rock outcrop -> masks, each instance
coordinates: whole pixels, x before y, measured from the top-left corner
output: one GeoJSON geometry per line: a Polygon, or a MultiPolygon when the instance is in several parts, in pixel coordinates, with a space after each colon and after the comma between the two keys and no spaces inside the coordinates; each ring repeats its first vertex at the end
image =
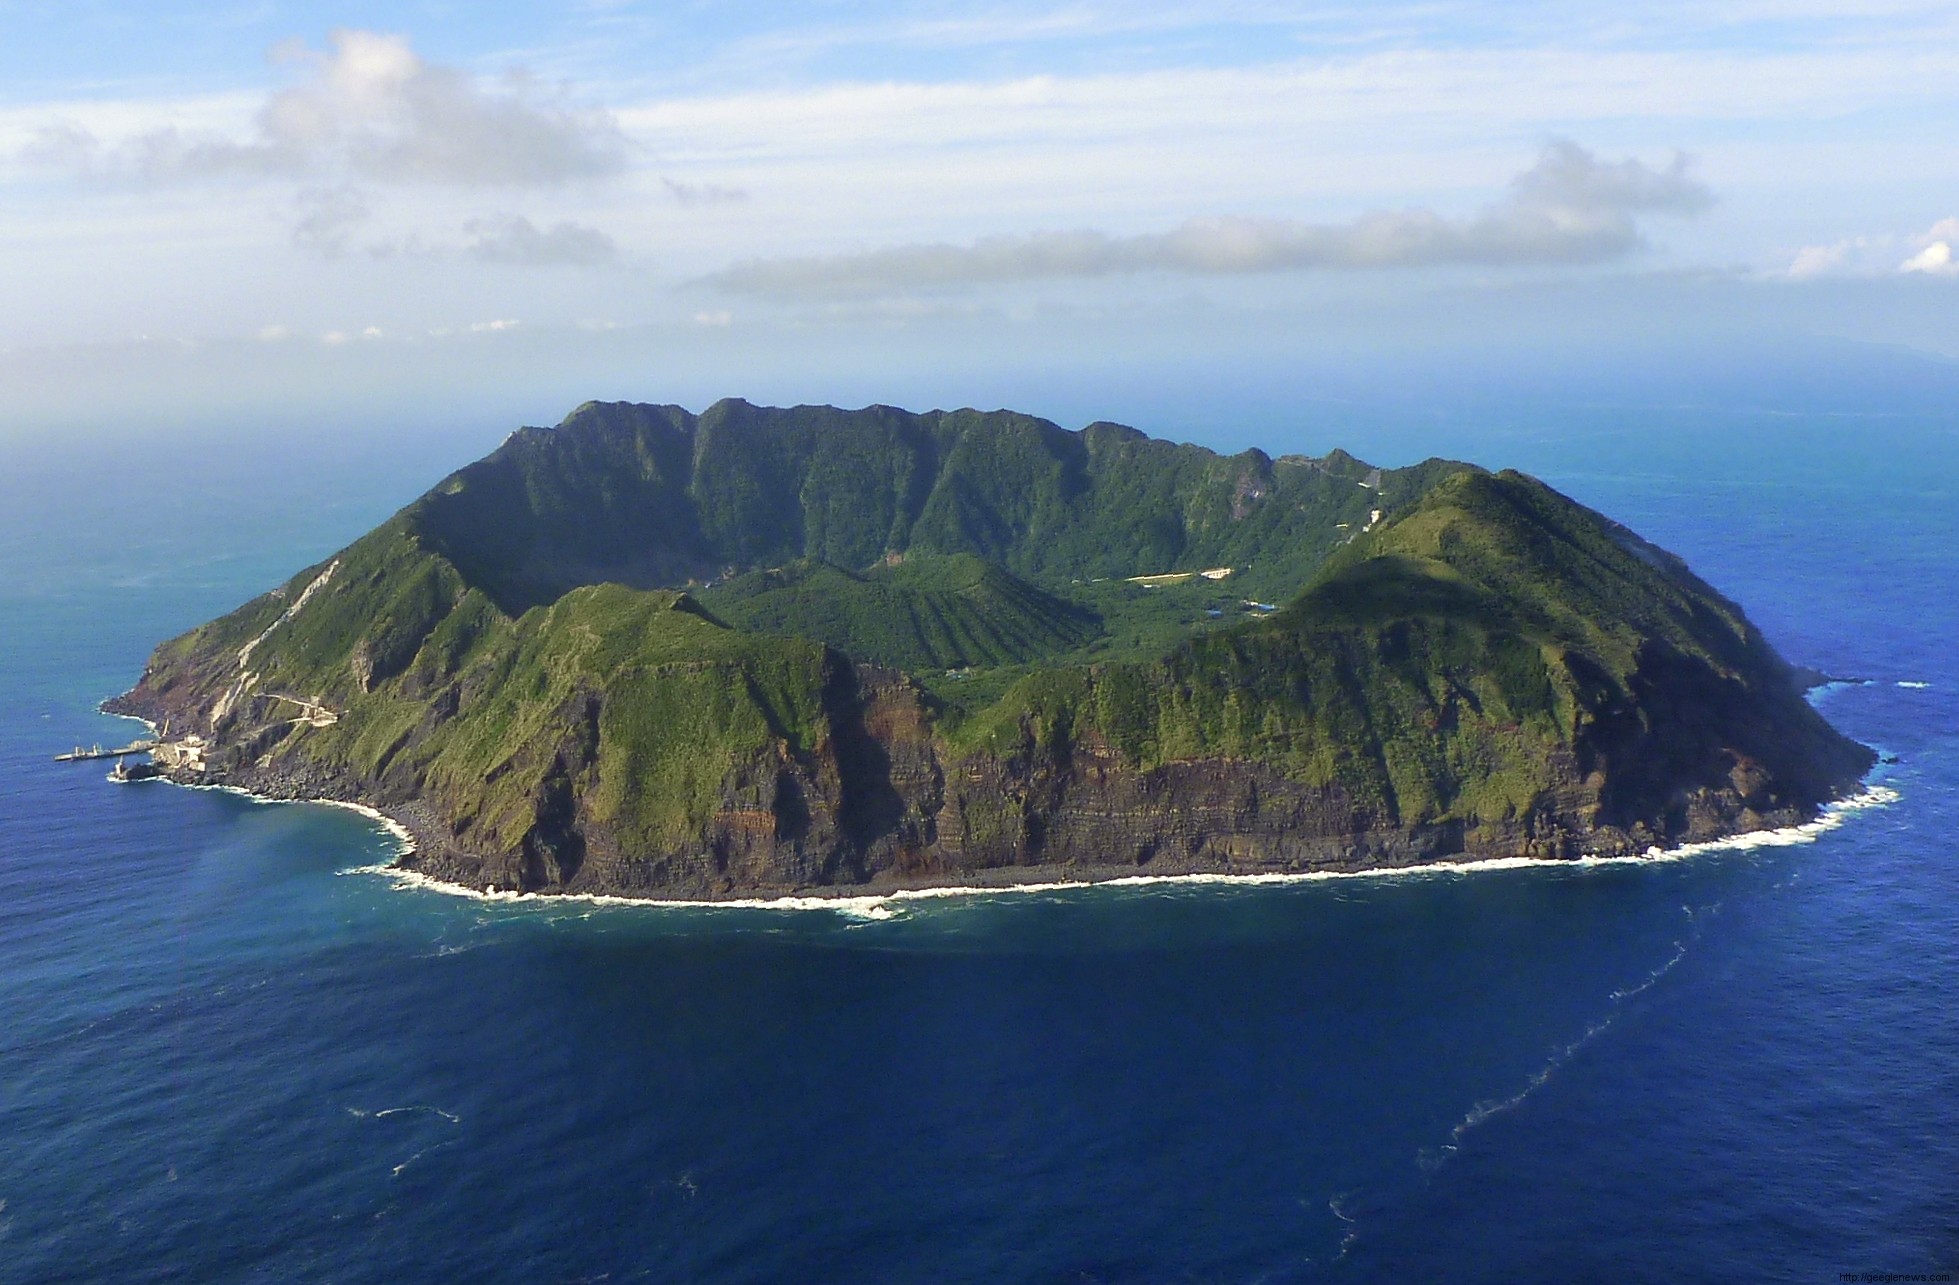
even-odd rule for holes
{"type": "Polygon", "coordinates": [[[1386,473],[1344,456],[1224,459],[1103,425],[1076,436],[1022,417],[926,420],[889,410],[713,414],[637,408],[634,415],[582,412],[560,430],[531,430],[341,553],[222,619],[162,646],[117,709],[198,736],[197,755],[160,755],[166,774],[284,797],[358,801],[396,816],[416,835],[415,868],[467,887],[685,898],[1144,873],[1352,870],[1461,859],[1616,854],[1799,822],[1854,785],[1872,760],[1803,701],[1795,675],[1737,609],[1665,552],[1529,478],[1440,463],[1386,473]],[[772,570],[735,561],[748,545],[774,556],[842,546],[861,556],[853,568],[772,570]],[[885,462],[885,492],[800,445],[824,435],[885,462]],[[1231,571],[1154,590],[1079,572],[1231,571]],[[807,542],[754,506],[772,488],[795,494],[807,542]],[[715,431],[756,449],[753,476],[709,449],[715,431]],[[717,567],[728,587],[640,584],[717,567]],[[1226,612],[1243,586],[1287,603],[1226,612]],[[1032,506],[1000,489],[1002,477],[1045,490],[1032,506]]]}

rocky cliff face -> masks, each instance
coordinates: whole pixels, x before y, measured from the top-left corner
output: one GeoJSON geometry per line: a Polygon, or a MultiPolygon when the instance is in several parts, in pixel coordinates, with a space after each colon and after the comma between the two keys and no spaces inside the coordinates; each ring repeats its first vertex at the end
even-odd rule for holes
{"type": "MultiPolygon", "coordinates": [[[[1798,782],[1744,750],[1701,734],[1742,711],[1719,709],[1717,692],[1667,704],[1617,710],[1593,721],[1574,746],[1553,750],[1529,809],[1501,819],[1405,819],[1338,782],[1306,784],[1259,762],[1217,756],[1139,765],[1092,731],[1063,745],[1045,741],[1031,718],[1021,720],[1005,750],[963,751],[936,733],[925,693],[901,673],[857,666],[828,691],[826,736],[803,754],[782,743],[726,774],[696,835],[669,849],[649,852],[591,808],[603,694],[593,693],[565,712],[561,740],[536,751],[548,761],[529,799],[529,825],[513,835],[472,834],[468,801],[398,777],[367,778],[280,748],[261,733],[223,766],[171,773],[181,780],[235,784],[274,797],[342,799],[376,806],[405,822],[417,839],[410,866],[434,878],[478,889],[694,898],[1062,877],[1092,879],[1134,874],[1348,871],[1490,857],[1617,855],[1805,821],[1869,767],[1866,751],[1838,749],[1798,782]]],[[[189,716],[139,688],[116,704],[155,721],[189,716]]]]}
{"type": "MultiPolygon", "coordinates": [[[[1189,474],[1188,521],[1270,524],[1270,540],[1212,529],[1202,546],[1248,549],[1307,585],[1284,609],[1215,628],[1192,624],[1167,651],[1107,649],[1091,635],[1108,622],[1061,579],[1030,585],[993,575],[806,575],[768,582],[771,596],[816,584],[863,601],[823,601],[784,633],[731,628],[686,593],[609,584],[576,587],[512,614],[471,569],[502,546],[465,541],[468,525],[495,526],[479,493],[470,520],[423,531],[414,508],[289,584],[158,650],[136,688],[110,705],[199,739],[167,774],[280,796],[357,800],[396,815],[416,834],[415,868],[473,888],[687,898],[1141,873],[1345,871],[1481,857],[1610,855],[1804,821],[1868,770],[1871,753],[1836,733],[1803,701],[1791,672],[1736,608],[1663,551],[1529,479],[1452,467],[1406,473],[1400,500],[1381,500],[1382,475],[1353,460],[1284,470],[1169,453],[1162,468],[1189,474]],[[1006,668],[989,688],[962,670],[939,683],[845,653],[838,640],[971,648],[979,601],[1012,609],[990,651],[1006,668]],[[1307,500],[1330,485],[1338,505],[1397,505],[1345,538],[1307,500]],[[1297,511],[1281,520],[1260,507],[1277,489],[1297,511]]],[[[525,494],[525,459],[551,460],[551,536],[523,545],[517,566],[533,590],[578,569],[547,554],[561,544],[587,560],[612,547],[575,526],[582,487],[608,481],[602,448],[621,431],[608,420],[583,437],[525,439],[477,490],[525,494]]],[[[1080,448],[1015,419],[1002,440],[1088,461],[1127,489],[1148,481],[1149,440],[1104,428],[1080,448]]],[[[653,542],[605,554],[644,570],[664,558],[667,518],[638,512],[631,490],[610,490],[619,536],[653,542]]],[[[995,476],[1006,468],[974,454],[1001,434],[951,437],[936,420],[913,447],[995,476]]],[[[1067,533],[1120,505],[1088,495],[1044,512],[1045,530],[1067,533]]],[[[691,513],[687,549],[713,528],[724,552],[746,538],[724,511],[691,513]]],[[[654,453],[643,484],[706,472],[654,453]]],[[[1172,600],[1137,587],[1128,599],[1153,622],[1172,600]]],[[[754,499],[725,461],[714,486],[754,499]]],[[[685,445],[687,423],[658,416],[653,428],[685,445]]],[[[869,543],[869,567],[903,561],[869,543]]],[[[825,508],[807,479],[799,503],[825,508]]],[[[751,438],[773,420],[741,420],[751,438]]]]}

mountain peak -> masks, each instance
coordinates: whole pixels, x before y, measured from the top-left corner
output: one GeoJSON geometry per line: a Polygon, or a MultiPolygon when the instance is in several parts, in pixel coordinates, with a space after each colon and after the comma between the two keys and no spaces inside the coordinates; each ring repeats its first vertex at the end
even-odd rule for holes
{"type": "Polygon", "coordinates": [[[1322,458],[1215,453],[1100,421],[1078,434],[1016,412],[761,407],[730,398],[695,417],[680,407],[586,402],[553,429],[523,429],[319,568],[160,649],[121,707],[207,738],[176,775],[274,793],[361,799],[411,820],[424,872],[470,885],[676,897],[964,879],[1004,866],[1097,877],[1136,872],[1316,870],[1475,857],[1623,852],[1800,820],[1857,779],[1871,757],[1818,717],[1746,615],[1674,558],[1533,478],[1441,460],[1382,470],[1337,449],[1322,458]]]}

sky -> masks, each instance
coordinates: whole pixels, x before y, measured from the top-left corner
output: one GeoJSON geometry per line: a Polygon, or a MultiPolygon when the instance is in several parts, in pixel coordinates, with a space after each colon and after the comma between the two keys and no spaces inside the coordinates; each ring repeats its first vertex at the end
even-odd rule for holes
{"type": "Polygon", "coordinates": [[[1613,354],[1775,352],[1799,366],[1827,340],[1959,358],[1959,5],[1902,0],[1733,0],[1597,6],[1527,3],[832,3],[308,4],[0,1],[0,436],[187,423],[436,413],[546,422],[589,395],[701,404],[727,393],[781,401],[1012,404],[1093,418],[1092,405],[1176,419],[1222,388],[1307,400],[1405,388],[1412,378],[1595,368],[1613,354]]]}

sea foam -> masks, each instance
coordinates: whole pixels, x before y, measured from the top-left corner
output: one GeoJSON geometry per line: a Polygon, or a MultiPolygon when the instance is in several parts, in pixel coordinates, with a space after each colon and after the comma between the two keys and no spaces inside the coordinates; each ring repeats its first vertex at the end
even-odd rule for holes
{"type": "MultiPolygon", "coordinates": [[[[223,784],[190,784],[171,782],[183,789],[228,793],[261,805],[317,805],[353,811],[373,821],[397,841],[398,849],[395,859],[411,854],[415,850],[412,832],[399,822],[371,806],[347,801],[321,798],[289,799],[262,795],[238,786],[223,784]]],[[[387,867],[358,867],[362,871],[387,867]]]]}
{"type": "MultiPolygon", "coordinates": [[[[1896,803],[1898,791],[1867,779],[1860,793],[1826,804],[1814,820],[1794,826],[1748,832],[1716,840],[1648,849],[1645,853],[1619,856],[1582,855],[1572,859],[1510,857],[1346,871],[1274,872],[1247,874],[1207,872],[1172,875],[1136,875],[1097,880],[1057,880],[989,886],[963,885],[894,890],[886,893],[833,896],[796,895],[730,899],[655,899],[604,894],[530,893],[492,888],[484,890],[437,879],[395,864],[415,851],[412,831],[371,806],[339,800],[273,798],[233,785],[186,785],[181,788],[226,792],[263,804],[316,804],[352,810],[375,822],[397,841],[398,851],[390,861],[345,868],[338,874],[381,876],[399,887],[494,903],[560,905],[567,903],[660,910],[729,910],[824,911],[873,923],[901,916],[905,902],[1036,894],[1088,889],[1217,884],[1247,886],[1285,885],[1349,879],[1423,878],[1495,871],[1644,865],[1688,859],[1712,853],[1806,844],[1843,825],[1855,813],[1896,803]]],[[[1926,687],[1930,684],[1902,682],[1898,685],[1926,687]]]]}
{"type": "MultiPolygon", "coordinates": [[[[1361,870],[1236,874],[1209,872],[1169,875],[1132,875],[1100,880],[1056,880],[992,886],[944,886],[855,895],[758,897],[723,900],[652,899],[603,894],[541,894],[496,889],[480,890],[444,881],[388,862],[354,867],[339,873],[382,876],[400,887],[504,904],[561,905],[566,903],[662,910],[727,910],[824,911],[871,922],[901,916],[907,903],[1076,891],[1085,889],[1207,885],[1270,886],[1357,879],[1429,878],[1498,871],[1636,866],[1678,861],[1713,853],[1807,844],[1843,825],[1855,813],[1896,803],[1901,796],[1891,787],[1869,783],[1860,793],[1826,805],[1816,819],[1803,824],[1620,856],[1587,855],[1568,860],[1510,857],[1361,870]]],[[[380,816],[396,833],[406,835],[399,826],[380,816]]],[[[376,817],[372,809],[340,803],[376,817]]]]}

